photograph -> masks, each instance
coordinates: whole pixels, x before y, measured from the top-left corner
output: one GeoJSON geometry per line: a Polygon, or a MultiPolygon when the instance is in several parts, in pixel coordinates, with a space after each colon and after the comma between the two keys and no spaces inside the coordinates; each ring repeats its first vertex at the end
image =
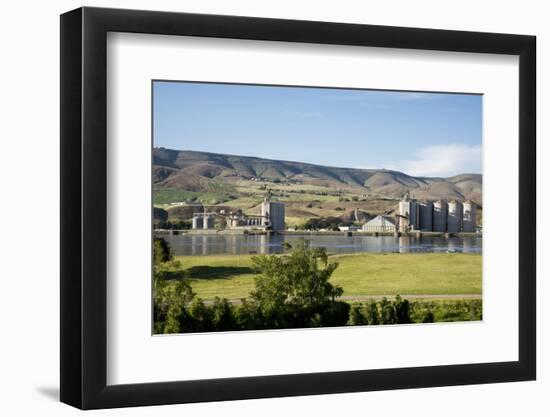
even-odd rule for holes
{"type": "MultiPolygon", "coordinates": [[[[33,87],[48,104],[35,113],[24,107],[15,129],[36,142],[32,152],[20,152],[27,139],[9,138],[15,144],[9,178],[24,202],[30,185],[43,182],[40,208],[52,212],[60,230],[36,234],[46,242],[36,254],[40,266],[49,262],[59,285],[52,285],[32,268],[39,290],[27,292],[36,308],[21,308],[22,298],[12,291],[10,313],[24,314],[17,323],[35,323],[38,310],[43,323],[33,332],[21,325],[14,352],[51,339],[26,368],[16,361],[8,374],[35,387],[33,395],[11,395],[14,409],[35,402],[40,410],[56,395],[67,411],[127,408],[149,415],[155,405],[171,415],[208,406],[213,413],[265,415],[266,403],[272,415],[365,410],[388,414],[388,400],[397,400],[426,415],[426,402],[437,412],[452,402],[457,415],[468,413],[475,402],[487,416],[499,411],[536,415],[545,398],[537,347],[549,335],[540,329],[537,272],[543,261],[537,205],[541,202],[541,153],[537,151],[540,36],[550,33],[541,16],[519,6],[492,17],[495,8],[457,9],[451,14],[432,12],[431,8],[387,7],[382,16],[373,6],[348,8],[337,5],[330,11],[293,4],[287,11],[254,10],[246,6],[161,10],[64,5],[55,33],[44,28],[53,22],[44,12],[33,21],[44,36],[23,32],[31,45],[54,41],[56,64],[46,65],[33,87]],[[49,124],[59,130],[59,146],[51,146],[42,133],[49,124]],[[457,390],[470,393],[471,401],[454,402],[457,390]],[[28,170],[26,182],[12,176],[28,170]],[[21,154],[37,160],[22,165],[21,154]],[[55,179],[42,175],[57,167],[55,179]],[[51,74],[56,82],[42,82],[51,74]]],[[[25,67],[36,73],[36,52],[49,50],[13,44],[25,67]]],[[[11,276],[19,278],[29,258],[24,245],[11,242],[19,257],[11,276]]],[[[12,82],[15,108],[26,99],[19,82],[12,82]]],[[[7,236],[30,240],[16,220],[7,236]]],[[[18,210],[36,211],[36,204],[18,204],[18,210]]]]}
{"type": "Polygon", "coordinates": [[[483,320],[482,305],[483,188],[482,183],[482,95],[450,93],[154,80],[152,84],[152,254],[152,334],[165,334],[479,321],[483,320]]]}

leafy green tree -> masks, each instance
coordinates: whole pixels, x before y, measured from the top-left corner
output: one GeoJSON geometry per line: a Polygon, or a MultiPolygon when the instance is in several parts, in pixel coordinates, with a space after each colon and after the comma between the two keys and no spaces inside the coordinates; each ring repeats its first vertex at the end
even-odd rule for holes
{"type": "Polygon", "coordinates": [[[177,333],[181,331],[181,325],[184,321],[184,316],[186,316],[185,305],[191,301],[195,296],[189,284],[183,280],[174,282],[170,282],[155,274],[153,285],[153,307],[154,321],[159,324],[154,326],[155,332],[162,333],[177,333]]]}
{"type": "MultiPolygon", "coordinates": [[[[323,315],[327,308],[335,303],[336,299],[342,295],[343,289],[330,283],[329,278],[337,267],[338,263],[329,263],[325,248],[310,248],[307,240],[301,239],[292,246],[288,255],[281,256],[273,255],[260,255],[252,258],[255,267],[259,274],[255,279],[255,288],[251,293],[251,300],[258,308],[262,326],[275,328],[300,326],[315,323],[310,320],[317,314],[323,315]]],[[[339,307],[338,313],[341,314],[343,307],[339,307]]],[[[336,314],[336,309],[330,313],[336,314]]]]}
{"type": "Polygon", "coordinates": [[[158,265],[162,263],[170,261],[173,258],[171,250],[166,240],[162,238],[155,237],[153,243],[153,257],[154,265],[158,265]]]}
{"type": "Polygon", "coordinates": [[[180,316],[183,310],[174,305],[170,305],[167,310],[166,316],[164,322],[164,326],[161,332],[167,334],[180,333],[180,316]]]}
{"type": "Polygon", "coordinates": [[[262,273],[254,278],[255,288],[250,294],[251,302],[255,304],[258,308],[258,313],[256,317],[259,319],[259,325],[263,328],[274,327],[272,328],[285,327],[285,321],[284,317],[285,303],[289,296],[289,282],[285,275],[285,265],[282,258],[275,255],[262,255],[257,257],[252,257],[255,267],[262,273]]]}
{"type": "Polygon", "coordinates": [[[255,278],[255,289],[252,293],[252,298],[263,304],[272,305],[280,305],[288,301],[294,304],[312,306],[321,305],[342,295],[343,289],[338,286],[334,286],[329,282],[329,278],[337,267],[338,263],[329,263],[325,248],[310,248],[307,241],[301,239],[292,247],[289,256],[263,255],[252,257],[255,268],[261,272],[259,276],[255,278]]]}

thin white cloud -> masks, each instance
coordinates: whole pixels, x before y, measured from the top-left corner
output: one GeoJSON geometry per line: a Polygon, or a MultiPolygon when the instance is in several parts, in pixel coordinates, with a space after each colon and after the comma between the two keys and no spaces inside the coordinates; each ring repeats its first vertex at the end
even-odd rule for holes
{"type": "Polygon", "coordinates": [[[413,157],[409,160],[405,160],[390,168],[401,171],[414,176],[445,177],[464,173],[481,173],[482,155],[482,147],[478,145],[449,144],[443,145],[434,145],[423,148],[413,153],[413,157]]]}

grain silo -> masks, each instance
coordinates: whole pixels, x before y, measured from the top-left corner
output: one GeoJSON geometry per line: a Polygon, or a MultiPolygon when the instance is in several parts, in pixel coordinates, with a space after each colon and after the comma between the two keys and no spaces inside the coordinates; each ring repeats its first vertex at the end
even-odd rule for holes
{"type": "Polygon", "coordinates": [[[419,209],[420,220],[419,229],[422,231],[433,231],[433,203],[429,201],[423,201],[418,203],[419,209]]]}
{"type": "Polygon", "coordinates": [[[194,214],[192,221],[192,229],[202,229],[203,227],[203,219],[200,215],[196,214],[194,214]]]}
{"type": "Polygon", "coordinates": [[[400,231],[419,230],[419,207],[417,202],[410,199],[408,193],[407,193],[403,199],[399,203],[399,217],[400,215],[399,229],[400,231]]]}
{"type": "Polygon", "coordinates": [[[261,225],[265,226],[269,225],[272,231],[280,232],[285,230],[285,207],[284,203],[280,202],[272,202],[267,196],[261,204],[261,212],[262,220],[261,225]]]}
{"type": "Polygon", "coordinates": [[[477,211],[477,207],[475,203],[468,199],[463,206],[463,232],[476,232],[477,211]]]}
{"type": "Polygon", "coordinates": [[[433,205],[433,231],[438,232],[447,232],[447,203],[442,200],[437,200],[433,205]]]}
{"type": "Polygon", "coordinates": [[[204,229],[213,229],[214,227],[214,217],[209,215],[204,215],[203,226],[204,229]]]}
{"type": "Polygon", "coordinates": [[[460,202],[456,200],[451,200],[448,204],[448,208],[447,231],[450,233],[457,233],[462,231],[463,208],[460,202]]]}

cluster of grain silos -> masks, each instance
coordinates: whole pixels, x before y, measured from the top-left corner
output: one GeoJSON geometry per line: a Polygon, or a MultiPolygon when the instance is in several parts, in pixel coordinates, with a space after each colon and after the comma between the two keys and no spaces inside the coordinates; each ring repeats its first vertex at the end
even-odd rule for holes
{"type": "Polygon", "coordinates": [[[434,202],[428,201],[418,201],[411,199],[407,195],[399,203],[398,214],[400,231],[419,231],[447,233],[476,232],[476,205],[473,201],[468,200],[463,203],[454,199],[450,201],[438,200],[434,202]]]}

